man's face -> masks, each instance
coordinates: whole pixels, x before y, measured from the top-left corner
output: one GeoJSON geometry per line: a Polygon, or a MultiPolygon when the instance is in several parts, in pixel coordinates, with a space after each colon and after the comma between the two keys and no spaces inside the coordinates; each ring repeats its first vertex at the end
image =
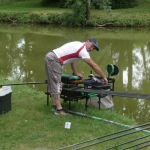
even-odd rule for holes
{"type": "Polygon", "coordinates": [[[88,52],[89,52],[95,49],[95,47],[91,41],[90,43],[89,39],[87,42],[86,40],[86,48],[88,52]]]}

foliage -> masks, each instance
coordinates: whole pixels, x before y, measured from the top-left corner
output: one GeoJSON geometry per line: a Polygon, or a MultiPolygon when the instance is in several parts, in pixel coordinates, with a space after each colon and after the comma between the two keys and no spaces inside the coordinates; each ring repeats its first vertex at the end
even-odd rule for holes
{"type": "Polygon", "coordinates": [[[81,26],[82,24],[82,18],[79,17],[81,16],[74,18],[74,15],[71,13],[64,13],[60,15],[59,15],[58,19],[58,23],[62,24],[60,25],[71,26],[81,26]]]}
{"type": "MultiPolygon", "coordinates": [[[[87,3],[87,0],[64,0],[66,1],[58,0],[60,1],[55,1],[55,3],[56,3],[61,7],[67,7],[72,9],[72,14],[70,13],[64,13],[59,16],[59,19],[62,25],[77,26],[83,26],[85,24],[90,24],[85,22],[89,21],[87,19],[87,11],[86,7],[87,3]]],[[[107,5],[111,4],[109,2],[109,0],[105,0],[99,1],[101,0],[95,0],[97,1],[92,0],[91,3],[97,7],[101,9],[109,9],[110,11],[110,7],[107,5]]],[[[44,5],[47,5],[51,3],[53,1],[49,1],[45,0],[43,2],[44,5]]],[[[92,19],[91,22],[93,22],[92,19]]]]}
{"type": "Polygon", "coordinates": [[[111,12],[111,4],[110,0],[91,0],[92,4],[91,3],[92,6],[90,7],[94,8],[104,10],[109,13],[111,12]]]}
{"type": "Polygon", "coordinates": [[[0,5],[10,4],[14,2],[25,1],[23,0],[0,0],[0,5]]]}
{"type": "Polygon", "coordinates": [[[43,5],[41,6],[48,6],[46,7],[53,5],[53,6],[58,4],[60,0],[54,0],[56,1],[52,0],[42,0],[41,4],[43,5]]]}
{"type": "MultiPolygon", "coordinates": [[[[100,9],[109,9],[110,11],[110,8],[114,9],[127,8],[131,8],[137,6],[138,2],[138,0],[90,0],[91,8],[100,9]]],[[[65,7],[65,8],[69,6],[74,5],[76,2],[76,0],[55,0],[56,1],[50,0],[43,0],[42,3],[45,6],[50,6],[51,4],[55,5],[54,4],[58,7],[65,7]]],[[[78,1],[77,3],[81,2],[82,3],[83,1],[84,5],[88,0],[77,0],[78,1]]]]}
{"type": "MultiPolygon", "coordinates": [[[[111,3],[110,4],[110,0],[78,0],[77,4],[78,3],[81,2],[86,6],[87,1],[90,1],[90,5],[92,9],[93,8],[96,9],[94,8],[99,9],[105,9],[109,7],[111,3]]],[[[76,0],[59,0],[58,6],[61,7],[66,7],[64,8],[69,7],[70,9],[70,6],[74,5],[76,2],[76,0]]]]}
{"type": "Polygon", "coordinates": [[[0,13],[0,20],[1,22],[5,22],[8,21],[7,16],[7,14],[5,13],[0,13]]]}
{"type": "Polygon", "coordinates": [[[111,0],[111,5],[112,9],[116,9],[127,8],[131,8],[137,6],[138,2],[137,4],[137,0],[111,0]]]}
{"type": "Polygon", "coordinates": [[[84,24],[86,20],[86,9],[85,2],[87,1],[83,0],[84,1],[76,0],[68,0],[66,4],[66,6],[70,6],[68,7],[72,8],[72,13],[64,13],[60,16],[60,20],[64,23],[62,24],[68,24],[70,26],[79,26],[84,24]]]}
{"type": "Polygon", "coordinates": [[[109,8],[110,9],[111,4],[110,0],[91,0],[91,4],[92,2],[91,6],[92,4],[93,8],[100,9],[108,9],[109,8]]]}
{"type": "MultiPolygon", "coordinates": [[[[67,7],[72,9],[72,14],[68,13],[65,13],[61,15],[60,19],[63,20],[63,24],[67,24],[72,26],[76,25],[74,26],[82,26],[86,24],[87,25],[96,24],[95,20],[93,20],[93,17],[89,22],[87,19],[87,11],[86,6],[88,1],[86,0],[66,0],[66,2],[64,6],[62,7],[67,7]]],[[[91,0],[91,5],[95,5],[101,9],[109,9],[110,11],[109,3],[110,5],[109,0],[102,0],[104,1],[95,0],[97,1],[91,0]]]]}

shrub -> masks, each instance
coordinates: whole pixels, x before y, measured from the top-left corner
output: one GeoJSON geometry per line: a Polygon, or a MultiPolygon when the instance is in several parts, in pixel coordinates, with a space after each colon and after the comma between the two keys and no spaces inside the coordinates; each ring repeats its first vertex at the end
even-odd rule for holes
{"type": "Polygon", "coordinates": [[[111,5],[112,9],[116,9],[127,8],[131,8],[137,6],[138,2],[137,4],[137,0],[111,0],[111,5]]]}

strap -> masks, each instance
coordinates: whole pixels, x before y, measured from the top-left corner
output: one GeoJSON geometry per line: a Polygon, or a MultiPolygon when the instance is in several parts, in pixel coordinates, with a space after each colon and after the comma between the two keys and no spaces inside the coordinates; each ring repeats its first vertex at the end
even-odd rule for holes
{"type": "Polygon", "coordinates": [[[84,48],[85,44],[77,50],[77,52],[63,56],[59,58],[59,60],[61,64],[66,60],[72,58],[77,58],[79,54],[80,51],[84,48]]]}

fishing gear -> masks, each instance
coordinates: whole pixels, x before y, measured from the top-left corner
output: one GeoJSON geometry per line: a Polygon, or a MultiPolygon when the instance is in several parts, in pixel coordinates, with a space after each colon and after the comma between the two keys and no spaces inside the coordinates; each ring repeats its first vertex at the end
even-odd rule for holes
{"type": "Polygon", "coordinates": [[[146,138],[150,136],[150,133],[149,135],[143,136],[142,137],[131,140],[120,144],[107,148],[104,150],[109,150],[114,148],[117,147],[124,145],[129,143],[134,142],[138,140],[146,138]]]}
{"type": "Polygon", "coordinates": [[[113,91],[102,90],[101,88],[101,90],[95,89],[77,89],[73,91],[78,92],[80,92],[78,91],[85,93],[93,93],[101,95],[107,95],[118,96],[123,97],[136,98],[150,100],[150,94],[142,94],[130,92],[127,92],[113,91]]]}
{"type": "MultiPolygon", "coordinates": [[[[139,129],[141,127],[145,126],[150,125],[150,121],[149,123],[144,124],[136,126],[137,127],[132,127],[128,129],[126,129],[116,132],[102,136],[88,140],[74,144],[58,149],[59,150],[67,149],[73,147],[78,146],[82,144],[90,143],[90,142],[104,138],[110,137],[108,139],[102,140],[95,143],[94,143],[87,145],[84,146],[76,149],[74,150],[81,149],[91,146],[101,143],[109,141],[117,138],[124,137],[124,136],[136,133],[142,131],[143,129],[139,129]],[[137,128],[140,130],[138,130],[132,131],[133,129],[137,128]],[[130,132],[127,131],[131,131],[132,132],[130,132]],[[124,132],[126,133],[124,134],[123,134],[124,132]],[[127,132],[128,132],[127,134],[126,132],[127,132]],[[114,137],[111,137],[112,136],[114,137]]],[[[150,136],[150,134],[147,135],[139,138],[140,139],[142,139],[150,136]]],[[[150,126],[146,127],[144,129],[148,129],[150,128],[150,126]]],[[[117,145],[113,147],[119,146],[120,145],[117,145]]],[[[126,142],[125,144],[128,143],[130,142],[126,142]]],[[[123,144],[119,144],[122,145],[123,145],[123,144]]],[[[107,148],[110,149],[112,148],[107,148]]],[[[138,140],[137,138],[136,140],[138,140]]],[[[133,141],[135,141],[134,139],[133,141]]]]}
{"type": "MultiPolygon", "coordinates": [[[[142,131],[143,129],[141,129],[131,132],[119,135],[120,136],[114,136],[116,137],[109,138],[105,140],[100,141],[90,144],[83,146],[82,146],[78,148],[74,149],[75,150],[83,149],[94,145],[108,141],[118,138],[126,136],[131,134],[135,134],[134,133],[142,131]]],[[[144,129],[149,129],[150,129],[150,125],[149,127],[145,127],[144,129]]]]}
{"type": "MultiPolygon", "coordinates": [[[[130,146],[124,149],[121,150],[126,150],[134,147],[137,146],[150,142],[150,140],[146,140],[148,141],[141,142],[137,144],[130,146]]],[[[150,144],[146,145],[145,145],[139,148],[137,148],[139,149],[149,146],[150,144]]],[[[137,150],[137,149],[136,149],[136,150],[137,150]]]]}
{"type": "Polygon", "coordinates": [[[144,145],[134,150],[139,150],[144,148],[150,146],[150,144],[145,145],[147,144],[144,145]]]}
{"type": "MultiPolygon", "coordinates": [[[[105,119],[94,116],[87,115],[79,112],[76,112],[68,110],[68,113],[80,116],[94,119],[106,122],[121,126],[129,128],[135,128],[135,130],[140,130],[140,128],[134,127],[120,123],[105,119]]],[[[150,131],[146,130],[143,130],[143,132],[150,133],[150,131]]],[[[149,122],[148,124],[150,124],[149,122]]]]}
{"type": "Polygon", "coordinates": [[[4,84],[0,84],[0,86],[9,86],[18,85],[22,85],[35,84],[46,84],[48,82],[44,81],[46,82],[30,82],[16,83],[10,83],[4,84]]]}

